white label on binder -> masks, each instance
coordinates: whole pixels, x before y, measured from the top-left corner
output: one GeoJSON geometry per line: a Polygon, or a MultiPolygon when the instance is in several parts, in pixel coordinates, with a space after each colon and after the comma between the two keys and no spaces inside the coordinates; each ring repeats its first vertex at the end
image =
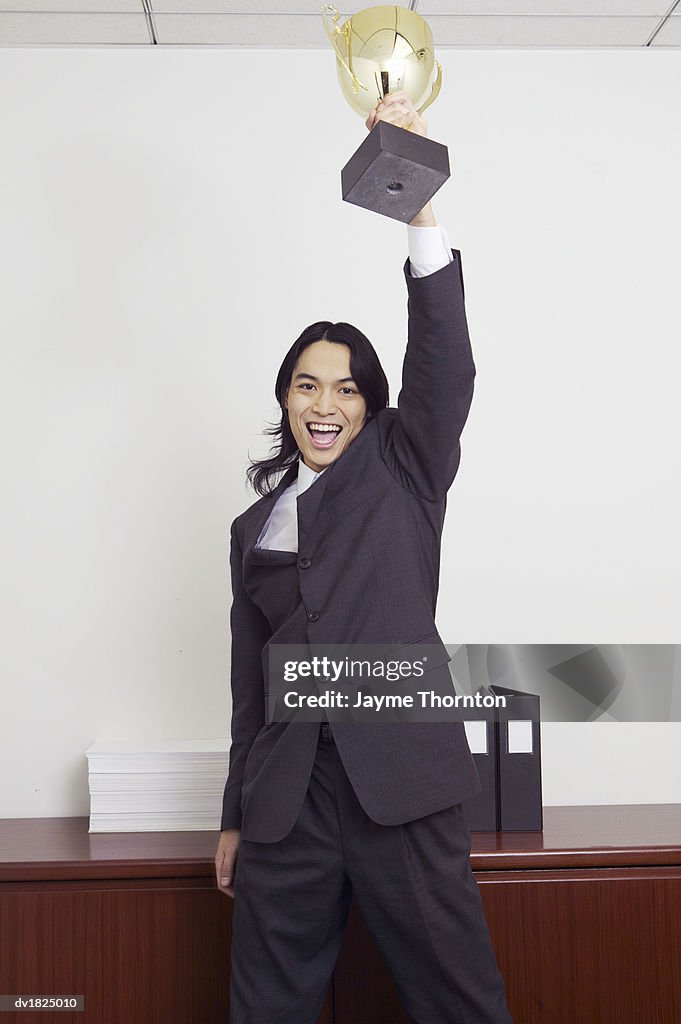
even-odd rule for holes
{"type": "Polygon", "coordinates": [[[488,754],[487,739],[487,721],[465,720],[464,725],[469,747],[472,754],[488,754]]]}
{"type": "Polygon", "coordinates": [[[532,721],[518,720],[516,721],[508,720],[508,750],[509,754],[518,753],[533,753],[532,721]]]}

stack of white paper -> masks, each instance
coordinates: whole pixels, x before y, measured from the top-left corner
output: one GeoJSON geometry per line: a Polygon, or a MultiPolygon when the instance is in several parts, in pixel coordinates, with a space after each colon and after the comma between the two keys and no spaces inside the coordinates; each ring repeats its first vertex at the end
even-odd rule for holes
{"type": "Polygon", "coordinates": [[[144,832],[148,831],[219,830],[222,807],[222,797],[227,773],[229,745],[227,739],[146,741],[134,740],[103,740],[93,743],[87,750],[90,802],[89,832],[144,832]]]}

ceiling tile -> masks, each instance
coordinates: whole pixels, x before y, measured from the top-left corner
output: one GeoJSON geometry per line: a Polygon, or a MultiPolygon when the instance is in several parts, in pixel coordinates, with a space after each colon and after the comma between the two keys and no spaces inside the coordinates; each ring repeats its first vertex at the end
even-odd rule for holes
{"type": "MultiPolygon", "coordinates": [[[[468,15],[476,16],[535,15],[607,16],[644,15],[663,17],[674,0],[428,0],[421,0],[416,11],[427,19],[434,15],[445,16],[468,15]]],[[[256,17],[269,15],[306,16],[321,19],[322,0],[257,0],[253,3],[248,0],[150,0],[154,11],[161,13],[221,13],[256,17]]],[[[348,17],[370,5],[366,0],[341,5],[335,4],[341,15],[341,24],[348,17]]],[[[397,6],[408,7],[406,0],[402,0],[397,6]]],[[[64,3],[68,0],[52,0],[53,3],[64,3]]],[[[112,6],[118,0],[109,0],[112,6]]],[[[14,0],[16,5],[22,0],[14,0]]]]}
{"type": "Polygon", "coordinates": [[[142,0],[0,0],[0,12],[25,13],[35,12],[42,13],[143,13],[144,9],[142,0]]]}
{"type": "Polygon", "coordinates": [[[671,16],[662,27],[651,44],[651,48],[658,47],[681,47],[681,14],[671,16]]]}
{"type": "MultiPolygon", "coordinates": [[[[429,0],[416,8],[431,24],[437,49],[470,47],[503,48],[564,47],[568,48],[645,46],[658,27],[672,0],[429,0]]],[[[321,16],[321,0],[298,0],[290,5],[281,0],[257,0],[253,7],[245,0],[149,0],[154,12],[154,21],[160,45],[207,45],[261,48],[329,48],[321,16]]],[[[148,28],[143,12],[143,0],[0,0],[0,45],[133,45],[150,43],[148,28]]],[[[681,47],[679,15],[670,17],[653,40],[652,46],[681,47]]],[[[341,20],[366,6],[366,0],[359,0],[341,11],[341,20]]]]}
{"type": "MultiPolygon", "coordinates": [[[[590,47],[643,46],[659,22],[657,17],[506,17],[492,18],[463,16],[455,18],[435,16],[429,18],[437,49],[464,46],[497,47],[590,47]]],[[[234,14],[157,14],[153,17],[159,43],[167,45],[208,44],[226,46],[284,48],[327,48],[328,43],[321,20],[295,15],[272,15],[260,18],[234,14]]]]}
{"type": "Polygon", "coordinates": [[[36,14],[0,12],[0,45],[32,46],[37,45],[64,45],[151,44],[145,15],[139,13],[131,14],[36,14]]]}
{"type": "Polygon", "coordinates": [[[433,15],[532,15],[611,16],[640,15],[644,14],[662,17],[669,9],[674,0],[421,0],[416,11],[428,20],[433,15]]]}
{"type": "Polygon", "coordinates": [[[206,44],[248,47],[281,48],[331,48],[324,30],[322,19],[293,15],[273,15],[261,18],[244,15],[194,14],[154,14],[154,20],[159,44],[206,44]]]}
{"type": "Polygon", "coordinates": [[[453,19],[435,16],[428,19],[433,32],[436,48],[457,46],[528,47],[590,47],[643,46],[659,23],[658,17],[591,17],[561,16],[557,17],[521,16],[491,18],[462,16],[453,19]]]}
{"type": "MultiPolygon", "coordinates": [[[[284,0],[258,0],[254,3],[247,0],[151,0],[154,12],[163,13],[207,13],[240,15],[257,18],[273,14],[288,17],[304,16],[317,18],[322,21],[321,12],[322,0],[302,0],[302,2],[288,3],[284,0]]],[[[359,3],[355,8],[350,8],[348,13],[360,10],[368,4],[359,3]]],[[[348,15],[345,10],[341,12],[343,22],[348,15]]]]}

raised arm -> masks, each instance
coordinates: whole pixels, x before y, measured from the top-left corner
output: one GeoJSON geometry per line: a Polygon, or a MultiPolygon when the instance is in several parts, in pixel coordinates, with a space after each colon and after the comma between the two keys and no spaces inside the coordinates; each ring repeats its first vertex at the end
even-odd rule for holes
{"type": "Polygon", "coordinates": [[[434,273],[417,278],[411,276],[408,259],[403,268],[408,290],[408,340],[402,368],[402,384],[397,403],[398,413],[382,454],[391,471],[403,485],[421,497],[431,500],[442,500],[454,480],[460,462],[460,437],[471,406],[476,372],[471,350],[464,305],[464,294],[460,255],[457,250],[451,250],[454,260],[434,273]]]}
{"type": "MultiPolygon", "coordinates": [[[[402,369],[402,384],[398,399],[398,412],[384,438],[383,456],[392,473],[404,486],[423,498],[436,501],[442,499],[454,480],[460,460],[460,437],[471,405],[475,372],[464,305],[464,290],[460,253],[450,248],[446,232],[437,225],[429,202],[408,225],[409,257],[403,267],[408,290],[408,341],[402,369]]],[[[365,122],[370,131],[378,118],[427,136],[427,122],[416,112],[406,92],[396,92],[385,97],[365,122]]]]}

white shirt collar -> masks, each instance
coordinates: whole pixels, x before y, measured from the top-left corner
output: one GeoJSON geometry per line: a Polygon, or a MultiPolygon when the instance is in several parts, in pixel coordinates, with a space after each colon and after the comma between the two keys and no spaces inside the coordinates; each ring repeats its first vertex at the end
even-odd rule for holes
{"type": "Polygon", "coordinates": [[[318,472],[314,471],[304,463],[299,456],[298,464],[297,491],[298,496],[304,492],[328,467],[318,472]]]}

